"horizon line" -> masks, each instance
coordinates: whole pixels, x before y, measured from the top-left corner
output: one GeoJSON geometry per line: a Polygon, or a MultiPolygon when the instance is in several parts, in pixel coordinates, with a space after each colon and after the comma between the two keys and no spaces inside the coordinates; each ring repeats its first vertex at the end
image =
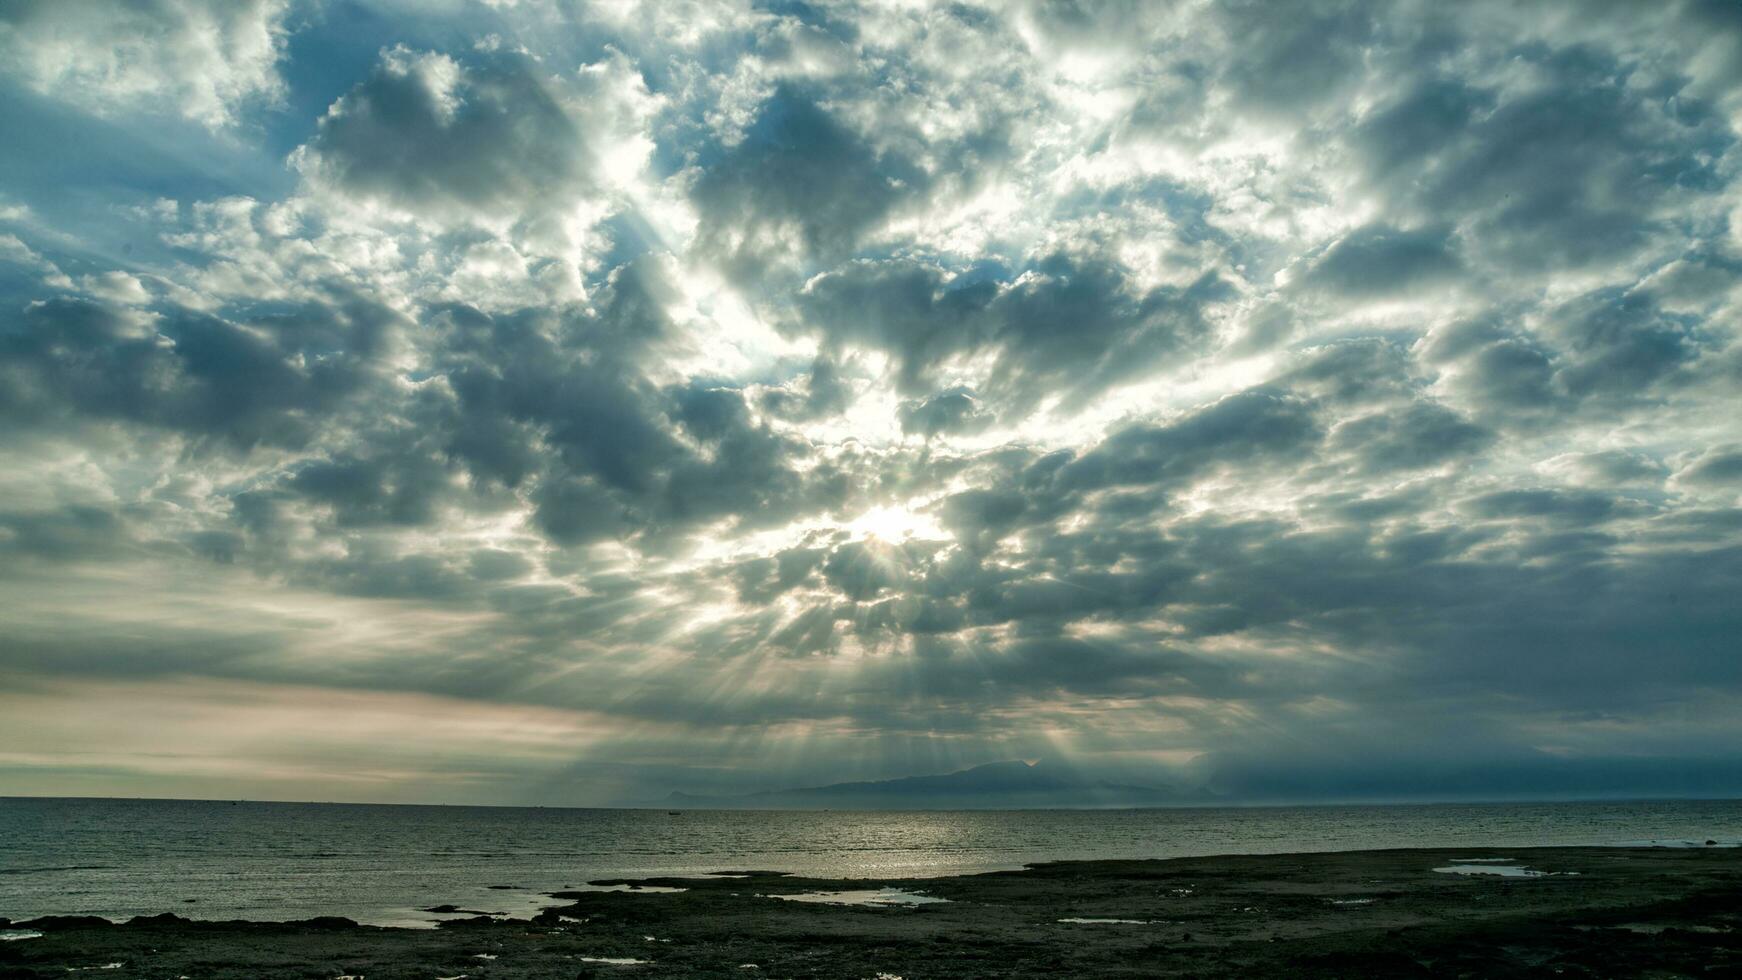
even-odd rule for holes
{"type": "Polygon", "coordinates": [[[461,808],[625,811],[840,813],[1037,812],[1110,812],[1115,811],[1391,807],[1680,803],[1742,803],[1741,793],[1729,796],[1569,796],[1535,797],[1397,798],[1304,801],[1274,800],[1169,803],[1133,806],[1082,806],[886,807],[676,806],[654,803],[633,803],[590,805],[567,804],[301,800],[284,799],[126,796],[61,796],[26,794],[0,794],[0,801],[24,801],[251,804],[306,806],[461,808]]]}

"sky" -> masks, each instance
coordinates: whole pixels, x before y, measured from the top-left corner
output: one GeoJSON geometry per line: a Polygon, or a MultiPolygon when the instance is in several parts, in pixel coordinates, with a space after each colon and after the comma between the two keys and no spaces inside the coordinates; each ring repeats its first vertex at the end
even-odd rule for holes
{"type": "Polygon", "coordinates": [[[616,0],[9,0],[0,14],[0,793],[586,805],[934,773],[1016,758],[1229,800],[1742,794],[1742,6],[1732,2],[861,2],[616,0]]]}

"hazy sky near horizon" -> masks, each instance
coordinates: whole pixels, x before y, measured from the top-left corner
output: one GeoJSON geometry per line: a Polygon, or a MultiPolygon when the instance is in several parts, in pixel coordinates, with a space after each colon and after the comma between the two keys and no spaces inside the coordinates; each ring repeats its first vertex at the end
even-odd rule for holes
{"type": "Polygon", "coordinates": [[[939,772],[1002,759],[1048,757],[1123,781],[1206,787],[1229,798],[1742,792],[1742,150],[1742,6],[1732,2],[701,2],[509,0],[10,0],[0,13],[0,793],[581,804],[939,772]]]}

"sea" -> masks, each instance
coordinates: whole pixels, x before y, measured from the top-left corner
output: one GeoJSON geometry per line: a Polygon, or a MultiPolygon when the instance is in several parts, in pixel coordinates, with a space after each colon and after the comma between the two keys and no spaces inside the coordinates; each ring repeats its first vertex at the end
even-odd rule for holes
{"type": "Polygon", "coordinates": [[[118,919],[169,911],[192,919],[277,921],[335,914],[371,924],[430,928],[441,917],[418,910],[441,905],[518,916],[561,903],[546,895],[601,879],[696,875],[750,869],[832,878],[910,878],[1013,869],[1035,862],[1422,847],[1486,847],[1584,845],[1736,846],[1742,839],[1742,800],[1003,811],[761,811],[532,808],[92,799],[0,798],[0,915],[16,922],[45,914],[85,914],[118,919]]]}

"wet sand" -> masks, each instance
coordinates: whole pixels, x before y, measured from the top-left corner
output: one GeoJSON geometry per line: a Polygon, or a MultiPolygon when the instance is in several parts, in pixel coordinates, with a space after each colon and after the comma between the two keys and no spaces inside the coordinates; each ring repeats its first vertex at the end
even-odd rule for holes
{"type": "Polygon", "coordinates": [[[115,924],[102,920],[53,918],[0,924],[0,930],[40,932],[40,937],[0,942],[0,978],[92,977],[208,978],[398,978],[755,977],[901,978],[968,977],[1517,977],[1742,976],[1742,850],[1730,848],[1544,849],[1458,848],[1044,864],[1020,871],[933,879],[836,881],[741,871],[722,877],[596,881],[590,886],[642,886],[555,893],[551,907],[532,920],[449,915],[437,930],[385,929],[330,918],[287,923],[205,923],[164,915],[115,924]]]}

